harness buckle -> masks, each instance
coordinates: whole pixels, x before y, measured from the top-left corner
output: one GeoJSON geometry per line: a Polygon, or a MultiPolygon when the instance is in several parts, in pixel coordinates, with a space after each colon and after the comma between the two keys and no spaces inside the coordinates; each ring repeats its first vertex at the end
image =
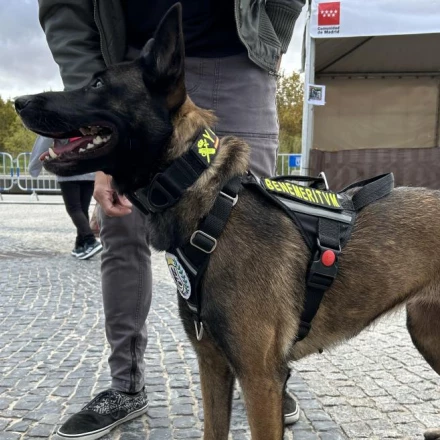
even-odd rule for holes
{"type": "Polygon", "coordinates": [[[222,191],[220,191],[220,195],[232,201],[232,206],[235,206],[238,200],[238,194],[234,197],[233,197],[226,193],[222,191]]]}
{"type": "Polygon", "coordinates": [[[200,230],[196,230],[192,235],[190,239],[190,244],[194,247],[198,249],[207,254],[211,254],[215,249],[217,245],[217,241],[215,238],[200,230]]]}
{"type": "Polygon", "coordinates": [[[338,273],[338,258],[341,252],[341,247],[337,250],[322,246],[318,237],[317,241],[318,243],[318,250],[316,252],[309,270],[307,281],[307,286],[323,290],[327,290],[332,284],[338,273]]]}
{"type": "Polygon", "coordinates": [[[197,341],[201,341],[203,337],[204,331],[203,323],[201,322],[194,321],[195,328],[197,341]]]}

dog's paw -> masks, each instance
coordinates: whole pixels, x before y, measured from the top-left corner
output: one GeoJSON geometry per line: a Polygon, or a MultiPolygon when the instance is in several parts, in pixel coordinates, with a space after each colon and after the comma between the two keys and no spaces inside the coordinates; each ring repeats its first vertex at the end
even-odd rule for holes
{"type": "Polygon", "coordinates": [[[424,434],[425,440],[440,440],[440,428],[435,428],[433,429],[426,430],[424,434]]]}

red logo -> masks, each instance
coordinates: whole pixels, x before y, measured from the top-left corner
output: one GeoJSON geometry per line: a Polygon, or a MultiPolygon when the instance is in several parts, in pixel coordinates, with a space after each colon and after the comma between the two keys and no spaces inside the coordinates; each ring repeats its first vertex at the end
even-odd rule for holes
{"type": "Polygon", "coordinates": [[[320,3],[318,6],[318,26],[340,26],[340,2],[327,2],[325,3],[320,3]]]}

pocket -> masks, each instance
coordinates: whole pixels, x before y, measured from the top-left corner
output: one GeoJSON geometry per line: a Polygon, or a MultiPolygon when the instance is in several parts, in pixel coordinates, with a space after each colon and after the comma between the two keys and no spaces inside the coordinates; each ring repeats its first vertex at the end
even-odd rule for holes
{"type": "Polygon", "coordinates": [[[187,58],[185,61],[185,81],[186,89],[188,94],[192,94],[198,90],[201,84],[203,76],[204,68],[204,63],[202,59],[198,58],[187,58]]]}

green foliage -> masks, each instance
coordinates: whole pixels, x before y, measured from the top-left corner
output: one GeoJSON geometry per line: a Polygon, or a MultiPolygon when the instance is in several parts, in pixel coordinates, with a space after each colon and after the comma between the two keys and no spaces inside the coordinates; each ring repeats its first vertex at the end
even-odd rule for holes
{"type": "Polygon", "coordinates": [[[278,77],[277,92],[277,107],[280,126],[280,153],[301,153],[301,141],[303,106],[303,100],[304,86],[298,73],[294,73],[289,76],[282,74],[278,77]]]}
{"type": "Polygon", "coordinates": [[[0,152],[6,152],[10,154],[14,157],[20,153],[23,152],[31,151],[36,135],[25,128],[22,123],[19,117],[14,110],[13,102],[9,100],[5,102],[0,98],[0,152]]]}

